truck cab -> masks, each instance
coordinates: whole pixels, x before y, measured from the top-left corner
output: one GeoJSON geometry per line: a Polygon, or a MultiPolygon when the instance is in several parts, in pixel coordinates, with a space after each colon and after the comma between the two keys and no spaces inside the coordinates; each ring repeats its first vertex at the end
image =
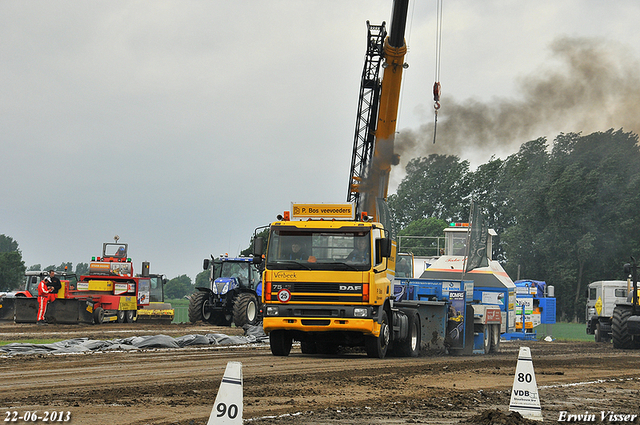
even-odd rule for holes
{"type": "Polygon", "coordinates": [[[630,286],[627,281],[617,280],[610,280],[606,281],[598,281],[590,283],[587,288],[586,321],[586,334],[594,335],[596,343],[610,340],[611,336],[611,328],[613,312],[617,303],[626,301],[630,286]]]}
{"type": "MultiPolygon", "coordinates": [[[[293,204],[291,214],[287,212],[271,225],[265,259],[263,300],[264,308],[263,328],[270,337],[271,348],[274,355],[288,355],[293,340],[301,341],[304,353],[332,353],[340,346],[366,346],[368,354],[373,357],[384,357],[389,340],[390,300],[392,296],[391,283],[393,269],[390,260],[392,248],[391,242],[381,224],[368,221],[356,221],[354,204],[308,205],[293,204]]],[[[256,252],[256,258],[261,259],[261,252],[256,252]]]]}

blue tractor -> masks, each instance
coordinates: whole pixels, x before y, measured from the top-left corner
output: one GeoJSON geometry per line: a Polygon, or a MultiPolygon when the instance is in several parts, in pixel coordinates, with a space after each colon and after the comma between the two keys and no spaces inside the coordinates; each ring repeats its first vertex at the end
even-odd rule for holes
{"type": "Polygon", "coordinates": [[[262,290],[261,273],[253,262],[253,258],[242,257],[232,258],[226,256],[217,258],[205,259],[203,266],[204,270],[210,269],[209,287],[196,287],[197,292],[191,295],[188,312],[190,323],[201,321],[221,326],[229,326],[233,323],[237,327],[242,327],[247,324],[254,325],[260,323],[262,315],[262,290]]]}

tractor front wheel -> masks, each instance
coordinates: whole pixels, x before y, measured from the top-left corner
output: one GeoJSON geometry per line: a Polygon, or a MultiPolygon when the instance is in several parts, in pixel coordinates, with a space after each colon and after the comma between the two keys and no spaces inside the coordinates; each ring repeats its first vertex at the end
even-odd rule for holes
{"type": "Polygon", "coordinates": [[[188,309],[188,315],[190,323],[195,323],[199,321],[204,321],[203,308],[205,303],[208,299],[208,294],[205,292],[197,292],[191,296],[188,309]]]}
{"type": "Polygon", "coordinates": [[[242,327],[246,324],[255,325],[259,322],[259,307],[257,299],[255,295],[251,293],[241,293],[235,301],[233,308],[233,320],[237,328],[238,327],[242,327]]]}

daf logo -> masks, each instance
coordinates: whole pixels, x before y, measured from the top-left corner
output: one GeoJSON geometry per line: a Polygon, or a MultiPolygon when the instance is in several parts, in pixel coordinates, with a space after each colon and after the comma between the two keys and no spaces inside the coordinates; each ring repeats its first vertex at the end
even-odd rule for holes
{"type": "Polygon", "coordinates": [[[362,285],[340,285],[339,288],[340,291],[357,292],[361,291],[362,287],[362,285]]]}

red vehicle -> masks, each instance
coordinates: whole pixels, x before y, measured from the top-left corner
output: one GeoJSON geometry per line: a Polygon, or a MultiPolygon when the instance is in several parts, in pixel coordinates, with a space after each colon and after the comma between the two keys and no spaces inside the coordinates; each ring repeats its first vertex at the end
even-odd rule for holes
{"type": "MultiPolygon", "coordinates": [[[[64,298],[71,299],[85,300],[87,303],[86,310],[92,314],[93,322],[97,324],[113,320],[120,322],[134,322],[139,303],[142,307],[149,304],[149,281],[147,277],[135,277],[131,259],[127,257],[128,244],[112,243],[104,243],[101,257],[93,258],[89,265],[89,274],[80,277],[74,287],[69,285],[65,291],[64,298]]],[[[143,263],[143,272],[145,268],[143,263]]]]}
{"type": "MultiPolygon", "coordinates": [[[[148,262],[142,262],[142,275],[135,275],[132,260],[127,256],[128,244],[116,243],[103,243],[102,257],[93,257],[89,265],[89,274],[77,278],[75,274],[55,273],[61,280],[62,286],[54,301],[49,303],[46,320],[53,323],[100,323],[114,321],[121,323],[139,321],[158,321],[169,324],[174,318],[174,311],[169,304],[164,303],[163,285],[166,281],[162,275],[150,275],[148,262]]],[[[25,289],[6,296],[0,304],[5,308],[1,320],[14,320],[19,323],[35,322],[37,307],[37,284],[49,273],[39,272],[27,272],[25,289]],[[11,304],[15,304],[15,313],[10,312],[11,304]]]]}

